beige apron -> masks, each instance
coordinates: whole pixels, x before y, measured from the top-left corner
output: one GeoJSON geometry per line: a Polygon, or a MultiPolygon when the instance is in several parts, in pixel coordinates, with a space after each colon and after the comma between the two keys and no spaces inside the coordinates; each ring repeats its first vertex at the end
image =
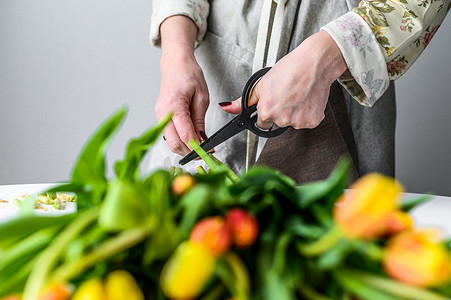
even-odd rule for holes
{"type": "Polygon", "coordinates": [[[279,136],[268,140],[256,164],[269,166],[279,170],[284,174],[292,178],[298,183],[308,182],[321,180],[328,177],[342,157],[347,157],[351,159],[350,177],[351,181],[355,181],[358,177],[358,163],[357,152],[351,127],[348,116],[346,103],[341,86],[336,81],[331,87],[329,99],[325,111],[325,118],[316,128],[296,130],[291,127],[286,132],[279,136]]]}

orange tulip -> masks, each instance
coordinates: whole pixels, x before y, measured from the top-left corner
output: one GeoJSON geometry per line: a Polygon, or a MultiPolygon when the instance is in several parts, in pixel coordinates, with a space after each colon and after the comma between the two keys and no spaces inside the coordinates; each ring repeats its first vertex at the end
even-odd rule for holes
{"type": "Polygon", "coordinates": [[[230,247],[232,242],[230,233],[223,218],[217,216],[215,217],[209,217],[202,220],[197,223],[193,229],[191,233],[190,240],[196,243],[201,244],[207,248],[210,252],[216,256],[220,256],[227,252],[230,247]]]}
{"type": "Polygon", "coordinates": [[[171,187],[172,191],[176,196],[180,196],[184,194],[190,189],[194,186],[195,182],[194,178],[190,175],[179,175],[177,176],[176,176],[173,182],[171,187]]]}
{"type": "Polygon", "coordinates": [[[400,211],[397,210],[390,214],[387,221],[386,234],[388,235],[392,235],[408,230],[412,229],[413,224],[413,220],[411,216],[407,213],[400,211]]]}
{"type": "Polygon", "coordinates": [[[242,209],[237,208],[229,211],[226,216],[226,223],[232,235],[232,239],[235,245],[240,248],[246,248],[253,244],[257,238],[259,229],[257,219],[249,213],[242,209]]]}
{"type": "Polygon", "coordinates": [[[336,223],[346,236],[353,238],[373,238],[382,235],[386,229],[388,217],[397,209],[398,203],[402,190],[402,186],[394,179],[381,175],[373,173],[362,177],[351,186],[351,190],[342,195],[336,203],[334,214],[334,218],[336,223]]]}
{"type": "Polygon", "coordinates": [[[72,293],[72,288],[66,284],[55,284],[50,286],[50,287],[46,289],[40,294],[38,299],[41,300],[65,300],[69,299],[72,293]]]}
{"type": "Polygon", "coordinates": [[[389,240],[388,245],[384,253],[383,264],[386,271],[389,275],[399,281],[409,284],[422,287],[427,287],[436,286],[448,282],[451,278],[451,257],[444,245],[438,239],[438,232],[430,230],[423,230],[421,231],[408,231],[400,233],[389,240]]]}
{"type": "Polygon", "coordinates": [[[161,274],[160,281],[161,286],[164,293],[168,298],[175,299],[192,299],[198,296],[205,284],[213,274],[215,267],[215,257],[204,246],[189,241],[185,241],[179,245],[164,266],[161,274]]]}

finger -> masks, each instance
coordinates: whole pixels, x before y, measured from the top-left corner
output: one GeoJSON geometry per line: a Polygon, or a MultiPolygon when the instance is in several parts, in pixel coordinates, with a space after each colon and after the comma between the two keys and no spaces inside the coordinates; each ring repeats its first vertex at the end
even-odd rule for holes
{"type": "Polygon", "coordinates": [[[169,148],[172,152],[183,156],[190,152],[190,151],[186,146],[181,140],[172,122],[170,122],[166,127],[164,131],[164,135],[166,139],[166,142],[169,148]]]}
{"type": "Polygon", "coordinates": [[[231,102],[220,102],[219,104],[222,109],[226,112],[233,114],[239,114],[241,111],[241,97],[231,102]]]}
{"type": "Polygon", "coordinates": [[[196,133],[201,140],[206,140],[205,129],[205,116],[209,105],[209,101],[208,92],[206,95],[202,91],[194,95],[190,110],[191,115],[191,119],[196,133]]]}
{"type": "Polygon", "coordinates": [[[274,125],[274,123],[269,121],[264,121],[259,118],[257,118],[256,126],[261,129],[263,130],[267,130],[271,129],[274,125]]]}
{"type": "Polygon", "coordinates": [[[200,143],[200,140],[194,129],[194,125],[191,119],[189,111],[180,111],[175,113],[172,119],[175,128],[180,139],[185,145],[188,149],[192,149],[189,145],[189,142],[192,138],[196,143],[200,143]]]}

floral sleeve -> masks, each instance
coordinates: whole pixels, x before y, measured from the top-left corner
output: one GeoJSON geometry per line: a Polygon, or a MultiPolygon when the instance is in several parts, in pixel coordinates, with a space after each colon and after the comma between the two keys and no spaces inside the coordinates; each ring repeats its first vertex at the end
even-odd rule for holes
{"type": "Polygon", "coordinates": [[[183,15],[191,18],[198,28],[198,32],[196,40],[196,45],[202,41],[207,29],[207,19],[209,12],[209,4],[208,0],[152,0],[152,13],[150,33],[150,38],[153,45],[157,46],[161,44],[160,27],[161,23],[170,16],[179,15],[183,15]]]}
{"type": "Polygon", "coordinates": [[[348,66],[348,71],[338,80],[349,91],[357,101],[366,106],[372,106],[388,87],[389,80],[394,80],[403,75],[426,47],[444,19],[451,7],[451,0],[367,0],[362,2],[350,12],[331,22],[322,28],[331,34],[342,52],[348,66]]]}

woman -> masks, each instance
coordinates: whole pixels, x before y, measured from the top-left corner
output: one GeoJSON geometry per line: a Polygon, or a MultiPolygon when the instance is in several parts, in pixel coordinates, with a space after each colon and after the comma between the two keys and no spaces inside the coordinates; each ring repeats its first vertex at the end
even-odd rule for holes
{"type": "MultiPolygon", "coordinates": [[[[205,0],[154,1],[151,34],[153,43],[162,47],[161,69],[162,79],[159,98],[155,107],[158,120],[170,111],[174,112],[173,123],[165,130],[165,139],[151,153],[151,167],[174,164],[181,157],[170,155],[169,149],[176,154],[185,155],[189,150],[189,139],[205,140],[205,128],[212,134],[239,111],[239,101],[230,101],[239,97],[244,84],[253,71],[266,65],[274,66],[256,86],[251,100],[258,103],[258,125],[264,129],[274,123],[280,126],[292,126],[285,133],[266,142],[260,140],[257,163],[275,167],[299,182],[318,180],[327,177],[341,156],[352,157],[352,178],[374,171],[394,176],[394,134],[396,114],[393,87],[388,83],[403,74],[424,49],[450,9],[451,0],[435,1],[402,0],[392,1],[345,1],[291,0],[278,2],[249,0],[234,1],[216,0],[209,3],[205,0]],[[345,94],[336,80],[346,89],[345,94]]],[[[216,156],[237,171],[242,171],[246,163],[246,145],[256,146],[244,133],[216,147],[216,156]]],[[[247,152],[252,154],[253,146],[247,152]]]]}

